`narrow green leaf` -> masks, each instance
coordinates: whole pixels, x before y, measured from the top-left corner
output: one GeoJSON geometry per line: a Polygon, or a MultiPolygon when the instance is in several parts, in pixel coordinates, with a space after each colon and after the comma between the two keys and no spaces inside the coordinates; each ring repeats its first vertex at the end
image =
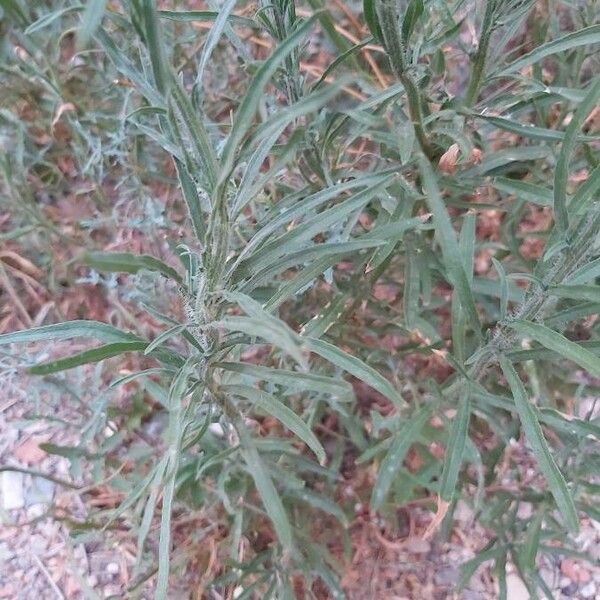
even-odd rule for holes
{"type": "Polygon", "coordinates": [[[223,32],[226,26],[231,13],[235,6],[237,0],[226,0],[221,6],[218,15],[205,40],[201,56],[199,61],[196,78],[197,84],[202,82],[206,65],[210,59],[212,52],[223,32]]]}
{"type": "Polygon", "coordinates": [[[253,338],[257,337],[279,348],[295,359],[297,363],[306,368],[306,358],[302,352],[301,339],[282,323],[279,325],[274,325],[259,318],[253,318],[241,316],[226,316],[221,319],[210,324],[210,328],[223,328],[230,331],[244,333],[253,338]]]}
{"type": "MultiPolygon", "coordinates": [[[[557,130],[539,127],[529,123],[524,124],[507,118],[490,116],[481,114],[472,115],[490,123],[499,128],[516,134],[526,138],[544,141],[562,141],[565,136],[565,132],[557,130]]],[[[597,140],[597,136],[578,135],[577,138],[580,142],[597,140]]]]}
{"type": "Polygon", "coordinates": [[[513,179],[502,177],[497,177],[492,180],[492,185],[499,190],[515,196],[517,199],[543,206],[552,206],[554,201],[553,193],[550,189],[534,184],[520,180],[513,179]]]}
{"type": "Polygon", "coordinates": [[[593,260],[588,263],[583,265],[570,274],[566,280],[569,285],[578,284],[584,284],[594,280],[600,276],[600,258],[593,260]]]}
{"type": "Polygon", "coordinates": [[[550,288],[550,294],[557,297],[565,298],[596,303],[600,302],[600,286],[596,285],[558,285],[550,288]]]}
{"type": "Polygon", "coordinates": [[[185,201],[193,230],[197,240],[203,245],[205,239],[206,227],[199,195],[195,185],[185,165],[180,161],[174,158],[176,169],[182,192],[183,197],[185,201]]]}
{"type": "Polygon", "coordinates": [[[148,255],[136,255],[128,253],[87,252],[83,258],[83,263],[88,266],[96,270],[106,272],[121,272],[134,274],[143,269],[160,273],[166,277],[175,281],[180,284],[182,283],[182,277],[172,268],[159,259],[148,255]]]}
{"type": "Polygon", "coordinates": [[[402,22],[401,34],[403,43],[405,48],[408,47],[410,38],[418,21],[423,14],[424,10],[423,0],[410,0],[405,12],[402,22]]]}
{"type": "MultiPolygon", "coordinates": [[[[182,11],[162,10],[158,10],[158,16],[165,19],[180,22],[211,22],[216,21],[221,11],[197,10],[182,11]]],[[[226,19],[232,24],[243,26],[254,29],[261,29],[258,22],[250,18],[229,14],[226,19]]]]}
{"type": "Polygon", "coordinates": [[[572,199],[569,210],[576,214],[581,214],[587,210],[590,202],[594,200],[598,191],[600,188],[600,163],[590,174],[586,181],[579,186],[572,199]]]}
{"type": "Polygon", "coordinates": [[[155,596],[156,600],[166,600],[168,596],[168,582],[170,570],[171,542],[171,528],[172,506],[175,493],[175,472],[168,478],[164,487],[162,501],[159,540],[158,572],[155,596]]]}
{"type": "Polygon", "coordinates": [[[242,276],[249,272],[254,272],[270,264],[279,257],[298,250],[298,246],[310,240],[318,234],[333,226],[343,223],[348,216],[354,212],[361,209],[369,202],[383,192],[389,181],[389,177],[377,185],[361,191],[342,202],[316,215],[305,222],[289,230],[281,236],[275,238],[246,258],[245,262],[239,268],[242,276]]]}
{"type": "Polygon", "coordinates": [[[318,459],[320,464],[324,466],[326,459],[326,453],[319,441],[306,423],[280,400],[272,395],[252,387],[243,385],[227,385],[223,388],[231,393],[239,395],[255,403],[256,408],[261,409],[281,422],[286,428],[292,432],[310,448],[314,452],[318,459]]]}
{"type": "Polygon", "coordinates": [[[457,413],[454,419],[446,450],[446,456],[440,486],[440,497],[444,500],[450,502],[453,498],[456,492],[457,483],[468,435],[468,428],[470,417],[470,400],[467,392],[459,400],[457,413]]]}
{"type": "MultiPolygon", "coordinates": [[[[586,302],[581,304],[577,304],[556,312],[544,319],[544,322],[548,327],[559,328],[572,321],[592,315],[600,313],[600,302],[586,302]]],[[[597,298],[600,300],[600,293],[597,298]]]]}
{"type": "MultiPolygon", "coordinates": [[[[523,350],[513,350],[507,353],[512,362],[522,362],[530,360],[555,360],[561,357],[561,354],[553,350],[551,350],[542,346],[535,346],[535,347],[523,350]]],[[[590,351],[596,355],[600,355],[600,340],[585,340],[578,343],[581,347],[590,351]]]]}
{"type": "Polygon", "coordinates": [[[140,566],[143,557],[144,549],[144,545],[150,530],[155,513],[159,494],[162,488],[162,482],[164,478],[167,465],[167,458],[165,454],[155,467],[151,483],[149,485],[150,490],[145,504],[139,528],[137,534],[137,555],[136,568],[140,566]]]}
{"type": "Polygon", "coordinates": [[[123,342],[142,341],[137,336],[122,331],[108,324],[95,321],[81,320],[67,322],[43,326],[35,328],[0,335],[0,346],[15,343],[25,343],[61,340],[79,338],[89,338],[104,342],[123,342]]]}
{"type": "Polygon", "coordinates": [[[535,561],[540,545],[540,538],[542,531],[542,523],[544,519],[544,507],[540,506],[532,520],[527,528],[525,543],[519,553],[521,566],[526,573],[533,573],[535,570],[535,561]]]}
{"type": "MultiPolygon", "coordinates": [[[[334,84],[329,85],[324,89],[316,92],[308,93],[292,105],[277,111],[256,129],[251,140],[251,146],[256,146],[256,150],[252,154],[247,162],[243,177],[233,200],[233,214],[237,216],[252,198],[251,191],[254,187],[256,179],[264,174],[261,169],[265,160],[273,151],[273,147],[284,131],[292,123],[300,119],[305,119],[310,114],[322,108],[336,96],[344,83],[348,83],[348,78],[343,79],[339,78],[334,84]]],[[[292,144],[294,140],[286,140],[285,145],[292,144]]]]}
{"type": "Polygon", "coordinates": [[[331,395],[338,398],[352,398],[353,394],[352,386],[348,382],[324,376],[282,369],[276,369],[248,363],[232,362],[215,363],[215,367],[224,369],[228,371],[238,373],[260,380],[284,386],[290,390],[299,391],[304,391],[308,390],[331,395]]]}
{"type": "Polygon", "coordinates": [[[82,24],[78,34],[78,44],[80,48],[85,48],[100,25],[106,6],[107,0],[88,0],[83,11],[81,18],[82,24]]]}
{"type": "MultiPolygon", "coordinates": [[[[566,232],[569,224],[569,217],[567,209],[567,189],[569,174],[569,161],[577,141],[577,137],[582,126],[590,111],[594,109],[600,97],[600,76],[590,87],[584,99],[578,107],[567,128],[555,169],[554,184],[554,208],[557,226],[561,232],[566,232]]],[[[597,40],[600,41],[600,29],[597,40]]]]}
{"type": "Polygon", "coordinates": [[[99,347],[84,351],[75,355],[45,363],[39,364],[29,368],[28,372],[33,375],[46,375],[77,367],[86,364],[95,363],[128,352],[138,352],[146,349],[148,343],[141,341],[126,341],[107,344],[99,347]]]}
{"type": "Polygon", "coordinates": [[[281,63],[298,45],[313,25],[318,15],[313,15],[303,23],[285,40],[280,44],[258,70],[238,109],[222,154],[222,167],[219,180],[220,186],[224,185],[229,176],[234,164],[235,157],[246,134],[252,125],[256,111],[263,96],[264,87],[275,73],[281,63]]]}
{"type": "Polygon", "coordinates": [[[312,507],[331,515],[337,519],[344,527],[348,527],[349,523],[347,516],[342,509],[336,502],[325,496],[317,493],[307,488],[297,489],[291,487],[286,490],[289,495],[297,498],[312,507]]]}
{"type": "Polygon", "coordinates": [[[550,149],[543,144],[538,146],[533,146],[513,147],[497,151],[485,158],[479,165],[472,167],[463,173],[464,178],[478,177],[495,174],[502,168],[506,168],[514,163],[544,159],[551,155],[550,149]]]}
{"type": "Polygon", "coordinates": [[[482,550],[478,552],[475,557],[464,563],[460,567],[460,575],[459,580],[456,586],[456,591],[459,592],[463,590],[477,570],[484,562],[495,559],[497,560],[501,557],[506,555],[506,549],[501,547],[496,546],[497,540],[495,539],[482,550]]]}
{"type": "Polygon", "coordinates": [[[499,360],[503,372],[511,389],[515,403],[527,440],[531,446],[539,466],[546,479],[551,492],[562,515],[568,527],[573,531],[578,531],[578,517],[574,502],[563,476],[555,462],[549,449],[540,426],[537,413],[527,396],[525,388],[512,364],[508,358],[501,356],[499,360]]]}
{"type": "Polygon", "coordinates": [[[155,87],[149,83],[145,77],[116,45],[109,35],[101,29],[98,29],[95,35],[96,39],[100,42],[106,54],[115,67],[122,75],[133,83],[138,91],[145,97],[152,106],[161,108],[165,106],[165,100],[161,93],[157,91],[155,87]]]}
{"type": "Polygon", "coordinates": [[[155,0],[138,0],[136,4],[139,8],[139,16],[142,21],[143,40],[145,43],[149,56],[156,87],[161,94],[166,94],[168,85],[168,68],[165,56],[165,47],[162,38],[162,34],[156,12],[155,0]]]}
{"type": "Polygon", "coordinates": [[[557,353],[561,356],[576,363],[595,377],[600,378],[600,358],[591,352],[575,342],[570,341],[561,334],[552,330],[542,324],[525,321],[517,321],[509,324],[511,328],[515,329],[520,335],[530,337],[534,339],[545,347],[557,353]]]}
{"type": "Polygon", "coordinates": [[[82,6],[72,6],[53,11],[43,16],[28,26],[24,31],[25,35],[30,35],[46,27],[66,14],[73,12],[78,12],[86,9],[82,6]]]}
{"type": "Polygon", "coordinates": [[[307,288],[310,283],[339,261],[339,255],[333,255],[319,260],[315,260],[312,264],[301,270],[291,279],[285,281],[269,299],[265,305],[265,309],[270,312],[278,308],[281,304],[307,288]]]}
{"type": "Polygon", "coordinates": [[[393,435],[389,450],[381,464],[376,482],[373,488],[371,498],[371,508],[376,511],[381,507],[398,472],[407,453],[412,445],[418,437],[422,429],[431,416],[431,409],[428,407],[423,407],[417,413],[412,415],[401,429],[393,435]]]}
{"type": "Polygon", "coordinates": [[[282,546],[288,551],[293,549],[293,539],[291,526],[281,499],[250,435],[242,419],[237,419],[236,424],[236,429],[238,433],[242,450],[242,455],[255,484],[266,511],[273,524],[276,533],[282,546]]]}
{"type": "Polygon", "coordinates": [[[419,300],[421,285],[420,271],[418,267],[418,263],[415,248],[411,245],[407,245],[406,250],[406,258],[404,278],[403,311],[406,327],[413,330],[416,326],[416,321],[419,311],[419,300]]]}
{"type": "Polygon", "coordinates": [[[469,278],[460,259],[461,255],[458,242],[448,212],[440,194],[431,165],[425,157],[420,157],[419,162],[420,170],[423,178],[427,204],[433,214],[434,223],[440,244],[445,265],[448,270],[448,275],[458,294],[462,308],[469,323],[477,335],[481,336],[481,325],[469,283],[469,278]]]}
{"type": "Polygon", "coordinates": [[[362,381],[382,394],[397,406],[402,408],[406,404],[404,400],[401,396],[394,388],[391,383],[374,369],[366,364],[358,358],[347,353],[333,345],[325,341],[313,338],[304,338],[306,341],[306,348],[311,351],[362,381]]]}
{"type": "Polygon", "coordinates": [[[376,0],[363,0],[363,13],[365,21],[373,37],[380,43],[383,41],[383,36],[379,22],[379,18],[375,6],[376,0]]]}
{"type": "Polygon", "coordinates": [[[499,320],[502,321],[505,319],[508,312],[509,290],[508,280],[503,265],[495,257],[491,257],[492,262],[499,277],[500,289],[501,289],[500,302],[500,316],[499,320]]]}
{"type": "Polygon", "coordinates": [[[218,163],[210,137],[202,121],[199,117],[189,98],[183,89],[180,82],[171,74],[172,81],[170,87],[171,95],[169,99],[170,123],[172,130],[179,129],[173,132],[175,138],[180,137],[185,142],[183,149],[189,148],[186,152],[189,157],[187,166],[190,171],[190,178],[194,181],[194,176],[199,175],[207,191],[212,192],[216,183],[217,177],[218,163]]]}
{"type": "Polygon", "coordinates": [[[325,257],[337,257],[339,261],[346,255],[350,254],[354,255],[365,249],[372,248],[384,245],[385,241],[362,236],[349,242],[335,243],[329,243],[317,244],[311,247],[302,249],[280,258],[271,264],[266,266],[256,273],[245,282],[241,289],[246,293],[252,290],[257,286],[267,281],[272,281],[274,277],[291,268],[301,264],[306,264],[325,257]]]}
{"type": "Polygon", "coordinates": [[[148,355],[154,350],[163,344],[169,339],[177,335],[186,329],[186,325],[176,325],[163,332],[156,337],[153,341],[148,344],[144,351],[144,355],[148,355]]]}
{"type": "Polygon", "coordinates": [[[563,36],[548,42],[539,46],[529,53],[521,57],[493,75],[497,77],[504,77],[520,71],[526,67],[536,63],[548,56],[555,54],[564,52],[582,46],[600,43],[600,25],[592,25],[574,32],[567,33],[563,36]]]}
{"type": "Polygon", "coordinates": [[[308,196],[302,197],[291,207],[281,213],[280,202],[267,217],[263,225],[249,242],[245,245],[236,262],[238,264],[249,255],[263,242],[279,229],[291,222],[309,214],[323,204],[332,200],[344,193],[358,187],[363,187],[367,188],[379,185],[390,174],[376,174],[357,178],[328,187],[308,196]]]}

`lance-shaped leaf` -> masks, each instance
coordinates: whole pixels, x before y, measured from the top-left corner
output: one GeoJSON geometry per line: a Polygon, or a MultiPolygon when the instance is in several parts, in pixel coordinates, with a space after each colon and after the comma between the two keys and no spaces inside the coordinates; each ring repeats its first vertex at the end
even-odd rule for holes
{"type": "Polygon", "coordinates": [[[526,437],[538,462],[539,467],[546,479],[549,488],[562,515],[568,527],[574,531],[578,531],[578,517],[574,502],[563,476],[552,456],[539,423],[537,412],[528,397],[524,386],[509,359],[504,356],[500,356],[500,365],[512,392],[518,414],[526,437]]]}

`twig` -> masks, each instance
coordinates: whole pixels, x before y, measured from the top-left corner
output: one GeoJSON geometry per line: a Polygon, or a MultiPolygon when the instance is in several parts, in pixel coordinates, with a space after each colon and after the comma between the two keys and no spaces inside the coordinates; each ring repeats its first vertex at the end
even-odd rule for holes
{"type": "Polygon", "coordinates": [[[32,556],[42,574],[45,576],[56,595],[60,600],[66,600],[66,598],[52,578],[50,574],[45,567],[39,558],[35,553],[32,553],[32,556]]]}

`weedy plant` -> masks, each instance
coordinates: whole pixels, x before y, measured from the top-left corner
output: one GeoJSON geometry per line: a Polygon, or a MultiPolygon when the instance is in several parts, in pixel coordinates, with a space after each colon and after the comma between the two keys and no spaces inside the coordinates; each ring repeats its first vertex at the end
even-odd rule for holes
{"type": "MultiPolygon", "coordinates": [[[[170,564],[181,558],[173,545],[172,519],[186,507],[211,509],[227,526],[221,541],[231,559],[211,585],[215,591],[236,589],[236,598],[294,597],[292,582],[300,575],[309,598],[318,579],[340,598],[339,559],[311,528],[317,512],[328,514],[344,540],[355,500],[338,494],[343,461],[372,466],[377,475],[364,501],[385,517],[410,499],[431,498],[440,532],[449,531],[458,500],[469,503],[480,522],[492,533],[488,546],[463,568],[462,587],[482,562],[493,561],[501,598],[506,598],[506,563],[513,562],[533,597],[553,595],[535,567],[540,554],[579,554],[575,537],[581,518],[598,519],[599,414],[594,402],[600,378],[600,341],[595,320],[599,306],[600,165],[597,127],[600,26],[592,2],[365,0],[364,17],[372,35],[351,46],[339,35],[332,14],[316,0],[301,12],[292,0],[278,0],[251,8],[229,0],[214,10],[158,10],[152,0],[57,5],[3,0],[5,43],[21,47],[8,72],[42,87],[42,97],[83,109],[51,80],[52,68],[39,56],[49,27],[76,34],[80,59],[89,69],[123,82],[120,116],[100,131],[80,114],[69,116],[100,181],[107,175],[100,144],[110,141],[116,169],[129,161],[128,139],[153,159],[139,182],[161,179],[182,194],[190,226],[185,242],[171,242],[172,262],[148,255],[88,251],[83,262],[95,271],[163,278],[163,293],[179,300],[184,319],[146,303],[142,309],[165,328],[153,341],[106,323],[84,320],[56,323],[0,336],[0,345],[89,338],[102,344],[75,355],[30,366],[30,374],[44,376],[134,352],[149,358],[148,368],[112,380],[111,387],[133,386],[140,402],[152,397],[151,411],[167,417],[163,448],[145,454],[134,471],[115,478],[130,490],[119,509],[93,517],[105,524],[126,518],[137,533],[141,579],[156,575],[156,598],[168,598],[170,564]],[[325,38],[337,54],[317,81],[308,79],[301,63],[308,44],[325,38]],[[537,255],[524,253],[522,221],[531,214],[553,215],[552,225],[537,233],[543,248],[537,255]],[[222,66],[215,54],[231,47],[237,59],[234,77],[217,100],[206,83],[222,66]],[[510,452],[512,442],[521,438],[540,476],[524,478],[510,452]],[[246,554],[241,551],[266,519],[275,534],[271,542],[246,554]],[[257,61],[243,33],[249,30],[268,42],[269,54],[257,61]],[[357,402],[347,374],[378,393],[378,401],[357,402]],[[402,303],[379,299],[373,290],[382,283],[395,285],[402,303]],[[474,46],[465,47],[465,19],[477,13],[474,46]],[[414,358],[440,364],[443,376],[414,368],[414,358]],[[419,457],[417,470],[404,466],[409,450],[419,457]],[[490,217],[498,223],[492,238],[482,232],[490,217]],[[160,519],[157,549],[151,542],[154,519],[160,519]],[[533,518],[520,517],[524,504],[535,505],[533,518]],[[388,351],[379,341],[386,336],[399,341],[388,351]],[[201,46],[190,26],[203,23],[201,46]],[[173,172],[164,167],[164,154],[172,158],[173,172]],[[444,447],[442,460],[432,447],[444,447]]],[[[105,403],[94,414],[93,434],[84,443],[106,457],[115,445],[101,438],[110,409],[105,403]]]]}

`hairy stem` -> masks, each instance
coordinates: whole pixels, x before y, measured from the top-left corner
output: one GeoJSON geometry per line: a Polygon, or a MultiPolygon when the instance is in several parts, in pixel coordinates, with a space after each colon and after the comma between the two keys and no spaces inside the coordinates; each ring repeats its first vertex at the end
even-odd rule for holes
{"type": "Polygon", "coordinates": [[[388,0],[383,0],[376,6],[382,30],[384,46],[394,73],[404,88],[407,98],[409,116],[414,128],[417,140],[422,151],[430,160],[434,158],[434,151],[425,130],[422,107],[424,103],[420,91],[407,63],[399,25],[397,9],[395,2],[388,0]]]}
{"type": "Polygon", "coordinates": [[[481,83],[485,68],[493,26],[493,20],[495,8],[495,3],[491,0],[486,3],[482,29],[477,50],[474,57],[469,83],[465,97],[464,103],[466,107],[471,107],[476,101],[479,95],[481,83]]]}

